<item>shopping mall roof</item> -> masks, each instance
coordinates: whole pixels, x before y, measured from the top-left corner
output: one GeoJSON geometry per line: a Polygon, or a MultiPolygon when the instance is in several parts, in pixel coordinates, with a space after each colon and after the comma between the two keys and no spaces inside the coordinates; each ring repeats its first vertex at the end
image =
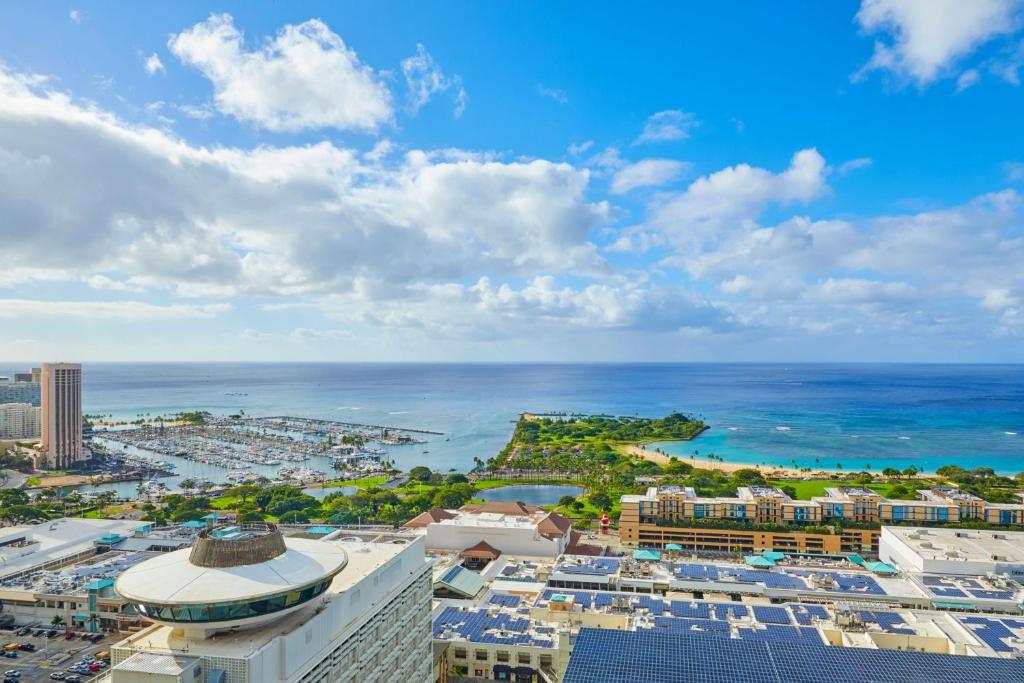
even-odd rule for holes
{"type": "Polygon", "coordinates": [[[576,642],[562,683],[691,683],[822,683],[923,683],[1001,683],[1024,680],[1023,660],[876,649],[809,645],[803,642],[739,640],[686,631],[647,630],[627,631],[583,628],[576,642]]]}

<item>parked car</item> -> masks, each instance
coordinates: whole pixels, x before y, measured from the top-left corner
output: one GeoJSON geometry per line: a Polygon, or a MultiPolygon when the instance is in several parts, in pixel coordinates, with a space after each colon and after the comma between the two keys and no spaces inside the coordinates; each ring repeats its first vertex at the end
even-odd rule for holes
{"type": "Polygon", "coordinates": [[[19,650],[27,652],[33,652],[37,649],[35,645],[29,642],[19,644],[19,650]]]}
{"type": "Polygon", "coordinates": [[[65,636],[65,640],[70,640],[74,639],[75,635],[74,632],[69,630],[70,631],[66,631],[65,636]]]}
{"type": "Polygon", "coordinates": [[[17,649],[12,651],[8,651],[4,653],[4,657],[13,659],[18,657],[18,653],[17,649]]]}
{"type": "Polygon", "coordinates": [[[49,677],[52,680],[56,680],[60,681],[65,680],[65,673],[57,671],[50,674],[49,677]]]}
{"type": "Polygon", "coordinates": [[[81,681],[81,677],[76,674],[72,674],[65,677],[66,683],[78,683],[81,681]]]}

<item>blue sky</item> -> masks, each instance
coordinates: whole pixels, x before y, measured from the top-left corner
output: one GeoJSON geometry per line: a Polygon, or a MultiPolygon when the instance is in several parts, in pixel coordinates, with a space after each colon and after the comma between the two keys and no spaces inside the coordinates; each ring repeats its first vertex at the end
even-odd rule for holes
{"type": "Polygon", "coordinates": [[[0,358],[110,360],[556,360],[1021,361],[1024,326],[1024,100],[1019,80],[1024,61],[1024,4],[1017,0],[865,2],[621,6],[559,3],[88,3],[0,6],[0,235],[6,247],[0,282],[0,358]]]}

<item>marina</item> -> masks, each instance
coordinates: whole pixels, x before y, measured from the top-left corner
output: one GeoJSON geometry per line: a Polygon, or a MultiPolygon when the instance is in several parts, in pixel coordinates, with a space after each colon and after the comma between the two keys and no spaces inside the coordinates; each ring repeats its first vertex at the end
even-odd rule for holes
{"type": "Polygon", "coordinates": [[[97,429],[91,439],[91,449],[105,457],[107,469],[128,468],[142,472],[131,481],[84,483],[79,490],[94,492],[111,489],[123,498],[152,497],[187,489],[198,491],[247,483],[293,482],[308,485],[353,479],[383,472],[391,467],[390,448],[410,448],[425,443],[421,435],[440,433],[421,430],[284,416],[264,417],[227,417],[207,415],[202,424],[144,424],[132,429],[97,429]]]}

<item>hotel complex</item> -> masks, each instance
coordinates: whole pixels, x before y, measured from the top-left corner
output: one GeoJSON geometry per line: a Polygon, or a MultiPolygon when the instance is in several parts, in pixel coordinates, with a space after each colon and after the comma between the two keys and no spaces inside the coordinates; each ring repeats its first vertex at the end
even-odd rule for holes
{"type": "Polygon", "coordinates": [[[42,447],[48,464],[51,468],[65,469],[86,457],[82,442],[82,373],[80,364],[64,363],[44,363],[41,371],[42,447]]]}
{"type": "Polygon", "coordinates": [[[780,489],[772,486],[739,487],[736,497],[700,497],[691,487],[662,486],[649,488],[645,495],[624,495],[621,499],[620,533],[622,542],[644,547],[660,548],[672,543],[688,549],[747,553],[765,550],[832,553],[863,552],[877,554],[881,524],[912,524],[925,525],[969,521],[981,521],[1003,526],[1024,525],[1024,500],[1015,504],[990,503],[953,487],[938,486],[919,491],[920,500],[890,500],[868,488],[844,486],[826,489],[826,494],[807,501],[793,499],[780,489]],[[840,532],[824,525],[839,525],[840,532]]]}

